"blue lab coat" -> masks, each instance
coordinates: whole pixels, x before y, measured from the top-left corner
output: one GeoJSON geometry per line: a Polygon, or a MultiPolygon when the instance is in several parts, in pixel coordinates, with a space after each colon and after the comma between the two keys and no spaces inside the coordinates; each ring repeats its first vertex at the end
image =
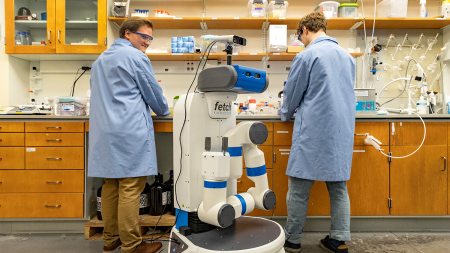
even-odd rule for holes
{"type": "Polygon", "coordinates": [[[134,47],[127,39],[117,39],[110,48],[99,56],[92,66],[91,77],[90,126],[88,164],[88,176],[106,178],[121,178],[147,176],[157,174],[157,165],[153,124],[151,116],[151,109],[158,115],[169,115],[168,105],[163,93],[162,89],[155,79],[150,61],[146,55],[134,47]]]}
{"type": "Polygon", "coordinates": [[[335,39],[327,36],[321,36],[313,41],[305,50],[294,58],[288,78],[284,88],[284,98],[281,110],[281,120],[288,121],[295,113],[295,120],[293,132],[291,151],[286,172],[288,176],[305,179],[323,181],[346,181],[350,178],[352,158],[355,118],[356,111],[354,90],[355,72],[355,62],[351,55],[341,48],[335,39]]]}

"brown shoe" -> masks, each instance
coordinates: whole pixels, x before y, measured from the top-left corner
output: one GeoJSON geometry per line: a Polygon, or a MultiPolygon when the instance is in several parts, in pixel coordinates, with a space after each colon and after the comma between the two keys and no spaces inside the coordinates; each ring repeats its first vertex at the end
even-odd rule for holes
{"type": "Polygon", "coordinates": [[[137,247],[131,252],[134,253],[155,253],[159,251],[157,250],[160,250],[162,246],[162,243],[158,242],[149,243],[145,243],[144,241],[137,247]]]}
{"type": "Polygon", "coordinates": [[[118,249],[119,249],[122,244],[119,238],[118,240],[117,240],[112,244],[108,246],[105,245],[103,248],[103,253],[110,253],[114,252],[118,249]]]}

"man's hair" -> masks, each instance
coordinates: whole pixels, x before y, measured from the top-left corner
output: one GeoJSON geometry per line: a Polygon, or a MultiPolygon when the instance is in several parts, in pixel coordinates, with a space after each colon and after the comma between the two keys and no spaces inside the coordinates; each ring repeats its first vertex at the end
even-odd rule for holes
{"type": "Polygon", "coordinates": [[[125,33],[127,30],[131,32],[137,32],[137,31],[140,27],[145,26],[149,27],[153,29],[153,25],[151,21],[142,18],[136,17],[131,17],[124,22],[121,27],[119,33],[120,38],[125,38],[125,33]]]}
{"type": "Polygon", "coordinates": [[[323,13],[319,12],[313,12],[303,17],[300,21],[297,29],[298,33],[303,28],[301,27],[306,27],[306,29],[310,31],[315,33],[321,30],[326,31],[327,22],[323,13]]]}

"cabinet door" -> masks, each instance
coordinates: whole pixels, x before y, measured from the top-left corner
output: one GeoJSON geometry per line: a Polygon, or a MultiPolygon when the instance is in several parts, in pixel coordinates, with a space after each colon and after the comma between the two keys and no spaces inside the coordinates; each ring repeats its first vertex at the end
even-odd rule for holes
{"type": "MultiPolygon", "coordinates": [[[[427,146],[425,145],[414,155],[404,159],[393,159],[390,171],[390,181],[392,204],[391,214],[396,215],[447,215],[447,171],[446,167],[447,145],[439,145],[427,146]]],[[[399,156],[408,154],[416,149],[416,146],[395,146],[390,148],[394,156],[399,156]]]]}
{"type": "MultiPolygon", "coordinates": [[[[388,199],[389,197],[389,166],[388,159],[370,146],[354,146],[353,159],[351,177],[347,184],[348,188],[351,206],[351,214],[354,216],[380,216],[389,215],[388,199]]],[[[388,150],[388,146],[382,146],[383,149],[388,150]]]]}
{"type": "Polygon", "coordinates": [[[5,0],[6,44],[6,53],[13,54],[17,54],[21,53],[28,54],[53,53],[56,51],[55,42],[55,0],[36,0],[32,1],[24,0],[5,0]]]}
{"type": "Polygon", "coordinates": [[[56,18],[56,53],[100,53],[106,49],[106,0],[56,0],[56,10],[58,14],[56,18]]]}

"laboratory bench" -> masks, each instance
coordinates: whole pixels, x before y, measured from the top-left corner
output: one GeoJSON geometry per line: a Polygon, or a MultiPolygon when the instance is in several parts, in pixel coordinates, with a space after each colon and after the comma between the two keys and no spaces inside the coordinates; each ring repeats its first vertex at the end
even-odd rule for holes
{"type": "MultiPolygon", "coordinates": [[[[450,175],[448,171],[447,158],[450,152],[450,115],[423,115],[427,128],[426,139],[422,148],[415,154],[405,159],[388,159],[373,148],[364,144],[365,133],[369,133],[381,141],[383,150],[397,156],[409,153],[415,149],[422,140],[423,127],[416,115],[358,115],[356,119],[352,173],[348,186],[351,203],[351,212],[353,217],[431,217],[450,218],[450,175]]],[[[89,219],[92,214],[92,200],[95,194],[86,175],[89,117],[46,116],[42,115],[0,115],[0,219],[42,218],[47,219],[89,219]]],[[[294,121],[281,122],[279,116],[267,115],[238,116],[237,121],[260,120],[267,126],[269,133],[267,141],[259,146],[265,155],[269,184],[276,194],[279,201],[274,212],[255,211],[254,215],[267,216],[287,216],[285,198],[288,186],[285,171],[288,162],[294,121]]],[[[312,217],[329,216],[329,201],[325,183],[317,182],[312,189],[308,213],[312,217]]],[[[166,145],[164,157],[170,164],[172,147],[171,134],[173,117],[153,117],[156,135],[163,134],[166,139],[157,144],[157,150],[166,145]]],[[[252,186],[252,182],[243,176],[238,182],[238,190],[243,191],[252,186]]]]}

